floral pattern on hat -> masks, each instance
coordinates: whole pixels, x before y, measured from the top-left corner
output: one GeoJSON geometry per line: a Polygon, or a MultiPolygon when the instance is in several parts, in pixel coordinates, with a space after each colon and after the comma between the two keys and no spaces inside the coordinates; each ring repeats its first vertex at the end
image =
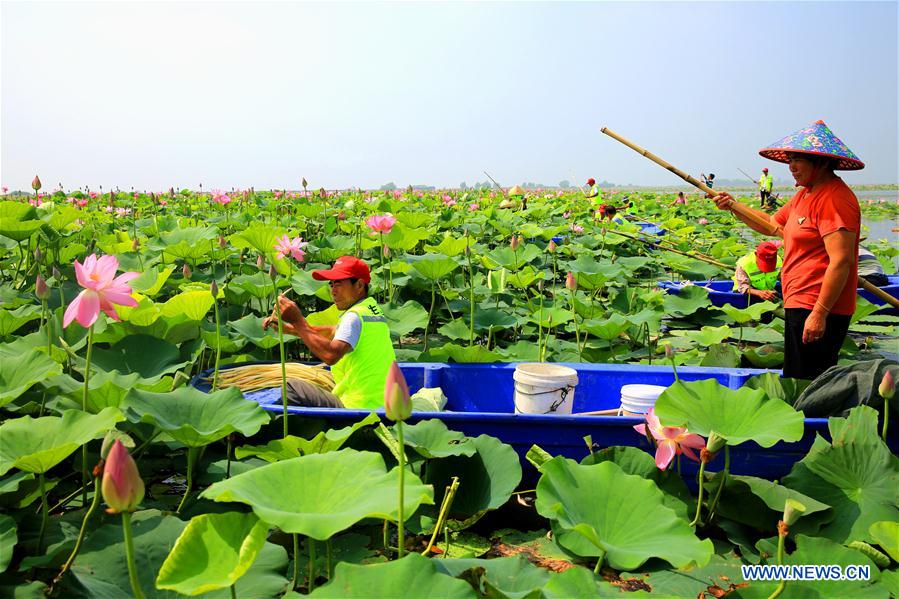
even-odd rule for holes
{"type": "Polygon", "coordinates": [[[769,159],[785,163],[789,162],[786,152],[792,152],[819,155],[832,157],[838,160],[837,170],[858,170],[864,168],[864,163],[838,138],[834,134],[824,122],[820,120],[773,143],[759,151],[760,155],[769,159]]]}

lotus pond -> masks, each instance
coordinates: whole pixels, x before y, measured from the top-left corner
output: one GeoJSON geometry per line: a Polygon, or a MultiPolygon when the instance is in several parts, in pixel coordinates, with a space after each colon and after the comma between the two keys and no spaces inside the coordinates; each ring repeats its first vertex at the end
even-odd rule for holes
{"type": "MultiPolygon", "coordinates": [[[[604,203],[632,203],[615,221],[603,220],[579,190],[530,190],[525,208],[501,209],[498,191],[295,192],[241,191],[139,193],[78,191],[3,197],[0,212],[0,595],[15,597],[294,597],[569,597],[643,595],[663,597],[899,597],[899,461],[887,446],[883,399],[830,419],[829,429],[781,481],[728,474],[729,446],[796,442],[803,434],[803,415],[791,406],[803,385],[771,375],[739,390],[712,389],[712,381],[677,382],[661,397],[637,447],[600,447],[587,438],[580,462],[532,448],[524,467],[511,447],[490,436],[467,437],[432,418],[409,425],[373,414],[345,428],[323,429],[320,422],[269,414],[232,387],[204,394],[187,384],[196,373],[218,366],[281,359],[282,339],[261,327],[278,293],[288,293],[317,324],[336,321],[327,287],[308,274],[347,253],[362,257],[373,267],[372,293],[384,308],[401,362],[585,362],[779,368],[783,358],[781,309],[775,303],[714,307],[702,286],[667,295],[656,282],[729,278],[735,261],[754,247],[756,238],[699,197],[674,208],[674,191],[608,192],[604,203]],[[820,564],[867,567],[865,580],[748,581],[740,566],[820,564]],[[703,464],[695,476],[680,464],[693,456],[703,464]],[[645,235],[641,222],[665,229],[662,237],[645,235]]],[[[896,354],[898,318],[861,298],[840,361],[848,363],[896,354]]],[[[899,248],[893,238],[866,240],[888,274],[897,272],[899,248]]],[[[899,216],[895,202],[865,202],[862,215],[872,223],[899,216]]],[[[312,359],[302,343],[286,337],[282,355],[293,362],[312,359]]]]}

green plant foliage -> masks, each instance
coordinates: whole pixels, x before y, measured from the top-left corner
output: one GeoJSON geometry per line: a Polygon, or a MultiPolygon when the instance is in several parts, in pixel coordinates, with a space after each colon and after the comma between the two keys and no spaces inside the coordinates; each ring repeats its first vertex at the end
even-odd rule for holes
{"type": "Polygon", "coordinates": [[[59,375],[63,368],[44,353],[36,350],[13,354],[7,353],[0,348],[0,406],[7,404],[20,396],[35,384],[53,376],[59,375]]]}
{"type": "Polygon", "coordinates": [[[122,412],[115,408],[106,408],[96,415],[92,415],[76,410],[66,410],[61,417],[49,416],[34,418],[27,416],[8,420],[0,426],[0,476],[13,468],[37,474],[44,473],[67,457],[86,442],[101,437],[118,422],[123,420],[122,412]]]}
{"type": "Polygon", "coordinates": [[[664,505],[662,493],[654,483],[637,476],[627,474],[616,464],[609,462],[586,466],[558,457],[543,465],[543,472],[537,487],[537,511],[553,522],[557,543],[576,554],[585,557],[601,557],[612,567],[620,569],[636,568],[655,556],[677,567],[685,567],[691,564],[702,567],[713,555],[712,541],[697,539],[689,525],[672,510],[664,505]],[[583,489],[602,489],[602,493],[585,493],[583,489]]]}
{"type": "Polygon", "coordinates": [[[770,398],[777,398],[792,406],[803,392],[809,385],[811,381],[799,379],[784,378],[775,373],[763,373],[749,378],[743,386],[753,389],[761,389],[770,398]]]}
{"type": "Polygon", "coordinates": [[[410,426],[406,426],[404,430],[404,445],[413,449],[424,458],[443,458],[451,456],[473,456],[478,450],[474,439],[467,437],[462,433],[448,430],[446,426],[440,419],[429,419],[410,426]]]}
{"type": "Polygon", "coordinates": [[[772,311],[779,306],[771,301],[764,301],[760,303],[753,304],[741,309],[728,304],[718,308],[736,323],[740,325],[759,320],[763,314],[772,311]]]}
{"type": "Polygon", "coordinates": [[[706,308],[711,306],[711,302],[708,297],[708,290],[697,286],[687,286],[681,290],[677,295],[671,294],[665,296],[663,303],[664,312],[669,315],[675,317],[684,317],[692,314],[701,308],[706,308]]]}
{"type": "Polygon", "coordinates": [[[714,597],[718,593],[724,593],[731,590],[732,585],[743,581],[740,559],[732,556],[713,555],[708,564],[700,568],[682,569],[674,570],[666,569],[659,564],[633,572],[623,572],[619,575],[622,581],[636,580],[652,589],[651,598],[658,594],[681,598],[688,597],[714,597]]]}
{"type": "Polygon", "coordinates": [[[274,462],[298,457],[302,455],[325,453],[339,450],[354,432],[367,426],[379,423],[380,419],[377,414],[371,413],[362,420],[350,426],[339,429],[330,429],[320,432],[311,439],[305,439],[290,435],[281,439],[276,439],[263,446],[244,446],[236,448],[234,456],[238,459],[253,456],[260,458],[268,462],[274,462]]]}
{"type": "MultiPolygon", "coordinates": [[[[813,514],[823,517],[830,517],[830,507],[806,495],[780,484],[756,477],[736,475],[729,475],[720,501],[716,511],[722,516],[759,529],[774,531],[778,520],[783,513],[787,499],[795,500],[806,506],[806,511],[802,513],[802,517],[808,517],[813,514]]],[[[720,484],[721,476],[711,476],[707,483],[709,492],[714,494],[720,484]]]]}
{"type": "Polygon", "coordinates": [[[872,524],[869,528],[870,538],[884,550],[895,562],[899,562],[899,522],[893,521],[879,521],[872,524]]]}
{"type": "Polygon", "coordinates": [[[12,310],[0,309],[0,338],[9,336],[23,326],[28,323],[41,318],[42,307],[35,305],[24,305],[12,310]]]}
{"type": "Polygon", "coordinates": [[[609,583],[596,576],[588,568],[574,567],[551,577],[548,582],[543,588],[541,598],[546,599],[570,599],[576,597],[617,598],[625,597],[632,598],[652,597],[662,599],[672,599],[671,596],[647,592],[642,590],[632,591],[623,596],[620,588],[609,583]]]}
{"type": "Polygon", "coordinates": [[[413,589],[416,598],[427,599],[475,599],[479,595],[465,582],[439,572],[435,560],[430,560],[412,552],[402,559],[382,564],[375,564],[362,566],[345,563],[338,563],[333,580],[316,590],[308,596],[315,599],[392,599],[408,596],[413,589]]]}
{"type": "Polygon", "coordinates": [[[0,573],[5,572],[11,561],[13,555],[13,551],[17,542],[17,526],[15,520],[9,516],[0,514],[0,573]]]}
{"type": "MultiPolygon", "coordinates": [[[[337,452],[310,455],[270,464],[216,483],[204,491],[200,496],[219,502],[238,502],[250,505],[257,516],[286,532],[302,534],[322,541],[366,518],[396,520],[398,469],[388,471],[380,454],[345,449],[337,452]]],[[[410,516],[420,505],[433,503],[433,490],[411,473],[406,473],[404,510],[410,516]]]]}
{"type": "Polygon", "coordinates": [[[432,254],[420,258],[412,262],[412,266],[414,270],[427,279],[433,281],[443,278],[460,266],[455,260],[441,254],[432,254]]]}
{"type": "Polygon", "coordinates": [[[234,584],[249,570],[265,544],[269,526],[251,513],[228,512],[217,514],[204,514],[194,517],[182,531],[170,553],[160,568],[155,584],[158,589],[176,591],[186,595],[197,595],[213,590],[229,587],[234,584]]]}
{"type": "Polygon", "coordinates": [[[428,322],[428,313],[417,301],[407,301],[401,306],[395,306],[389,305],[383,307],[383,311],[388,323],[392,337],[397,338],[401,338],[416,330],[423,330],[428,322]]]}
{"type": "Polygon", "coordinates": [[[138,373],[143,380],[150,382],[155,382],[164,375],[173,373],[188,363],[183,357],[177,346],[154,336],[138,334],[126,337],[109,348],[95,348],[93,352],[92,365],[107,371],[117,371],[123,374],[138,373]]]}
{"type": "Polygon", "coordinates": [[[527,599],[539,597],[541,589],[552,577],[549,571],[535,566],[522,556],[490,559],[438,559],[434,561],[439,571],[455,578],[461,578],[473,586],[479,596],[500,597],[511,599],[527,599]]]}
{"type": "Polygon", "coordinates": [[[856,540],[877,542],[870,534],[870,526],[879,521],[899,521],[899,510],[896,503],[896,490],[899,486],[899,458],[892,454],[877,434],[877,412],[870,407],[861,406],[851,410],[848,418],[830,418],[829,423],[832,445],[819,436],[806,456],[794,466],[789,475],[783,479],[783,484],[833,507],[833,518],[819,531],[821,536],[840,543],[856,540]]]}
{"type": "Polygon", "coordinates": [[[735,390],[726,388],[713,379],[674,383],[661,394],[655,405],[655,413],[665,426],[686,426],[690,432],[707,436],[713,431],[726,439],[731,446],[751,440],[764,447],[770,447],[779,441],[798,441],[802,436],[804,428],[804,416],[779,399],[768,399],[762,390],[743,388],[735,390]]]}

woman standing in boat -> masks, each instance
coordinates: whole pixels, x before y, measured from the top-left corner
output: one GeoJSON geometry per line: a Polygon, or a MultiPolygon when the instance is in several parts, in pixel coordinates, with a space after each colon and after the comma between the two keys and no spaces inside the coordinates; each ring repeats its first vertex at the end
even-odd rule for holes
{"type": "MultiPolygon", "coordinates": [[[[864,168],[864,163],[833,134],[823,121],[818,121],[760,150],[760,156],[788,164],[799,191],[773,216],[754,210],[777,229],[773,232],[735,213],[745,223],[760,233],[784,237],[785,250],[782,271],[782,284],[785,312],[785,357],[783,376],[793,378],[814,379],[828,368],[836,364],[856,303],[858,245],[861,221],[859,204],[852,190],[835,174],[834,170],[856,170],[864,168]]],[[[719,209],[730,209],[737,203],[731,195],[722,192],[713,198],[719,209]]]]}

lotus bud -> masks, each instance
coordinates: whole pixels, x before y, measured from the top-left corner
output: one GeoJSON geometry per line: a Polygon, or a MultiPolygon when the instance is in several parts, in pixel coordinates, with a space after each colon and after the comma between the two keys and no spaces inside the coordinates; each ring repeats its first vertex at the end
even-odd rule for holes
{"type": "Polygon", "coordinates": [[[269,267],[268,273],[269,277],[273,279],[276,278],[278,273],[273,264],[269,267]]]}
{"type": "Polygon", "coordinates": [[[785,506],[783,516],[783,522],[788,526],[792,526],[803,514],[806,510],[805,505],[794,499],[788,498],[785,502],[785,506]]]}
{"type": "Polygon", "coordinates": [[[145,488],[135,462],[120,439],[116,439],[109,451],[103,473],[101,489],[104,500],[109,507],[106,511],[110,513],[132,512],[142,500],[144,496],[145,488]]]}
{"type": "Polygon", "coordinates": [[[184,263],[182,270],[183,277],[186,279],[190,279],[192,275],[191,269],[190,269],[188,264],[184,263]]]}
{"type": "Polygon", "coordinates": [[[41,274],[38,274],[36,278],[35,285],[35,294],[38,299],[43,302],[50,298],[50,290],[46,282],[41,274]]]}
{"type": "Polygon", "coordinates": [[[175,191],[174,191],[173,187],[169,187],[171,188],[168,191],[169,197],[172,199],[174,199],[175,195],[175,191]]]}
{"type": "Polygon", "coordinates": [[[221,249],[223,249],[227,247],[228,243],[227,239],[222,235],[220,235],[218,240],[218,244],[221,249]]]}
{"type": "Polygon", "coordinates": [[[41,189],[42,185],[40,180],[38,176],[36,175],[33,180],[31,186],[34,191],[37,191],[41,189]]]}
{"type": "Polygon", "coordinates": [[[214,298],[218,298],[217,297],[219,293],[219,288],[216,281],[214,280],[213,280],[210,285],[210,291],[213,297],[214,298]]]}
{"type": "Polygon", "coordinates": [[[33,254],[36,262],[41,262],[43,257],[43,253],[39,247],[36,247],[33,254]]]}
{"type": "Polygon", "coordinates": [[[567,290],[574,291],[577,289],[577,282],[575,274],[572,272],[568,272],[566,276],[565,286],[567,290]]]}
{"type": "Polygon", "coordinates": [[[61,280],[62,275],[56,265],[55,264],[52,268],[51,273],[54,279],[57,281],[61,280]]]}
{"type": "Polygon", "coordinates": [[[511,237],[510,244],[510,248],[514,251],[515,251],[519,248],[520,238],[514,235],[511,237]]]}
{"type": "Polygon", "coordinates": [[[554,253],[557,247],[557,246],[554,240],[551,240],[547,247],[547,251],[550,253],[554,253]]]}
{"type": "Polygon", "coordinates": [[[412,407],[408,386],[400,368],[394,360],[388,372],[385,387],[385,414],[390,420],[397,421],[404,421],[411,415],[412,407]]]}
{"type": "Polygon", "coordinates": [[[116,429],[112,429],[107,432],[104,438],[101,446],[100,457],[103,460],[107,459],[109,453],[114,445],[115,441],[119,440],[127,449],[133,449],[135,446],[134,440],[128,435],[116,429]]]}
{"type": "Polygon", "coordinates": [[[879,393],[884,400],[889,400],[893,398],[895,391],[895,381],[891,372],[888,368],[878,388],[879,393]]]}
{"type": "Polygon", "coordinates": [[[337,218],[338,220],[342,221],[346,220],[346,214],[342,211],[338,213],[337,218]]]}
{"type": "Polygon", "coordinates": [[[382,251],[383,255],[386,259],[390,257],[390,250],[388,245],[384,243],[382,251]]]}
{"type": "Polygon", "coordinates": [[[669,360],[673,360],[674,358],[675,353],[670,343],[665,343],[664,346],[665,358],[669,360]]]}
{"type": "Polygon", "coordinates": [[[132,251],[138,252],[137,251],[139,250],[140,246],[140,241],[137,237],[133,239],[132,244],[132,251]]]}
{"type": "Polygon", "coordinates": [[[303,177],[301,182],[304,189],[308,186],[307,180],[303,177]]]}
{"type": "Polygon", "coordinates": [[[256,265],[258,270],[263,270],[265,265],[264,257],[260,254],[257,258],[256,265]]]}

